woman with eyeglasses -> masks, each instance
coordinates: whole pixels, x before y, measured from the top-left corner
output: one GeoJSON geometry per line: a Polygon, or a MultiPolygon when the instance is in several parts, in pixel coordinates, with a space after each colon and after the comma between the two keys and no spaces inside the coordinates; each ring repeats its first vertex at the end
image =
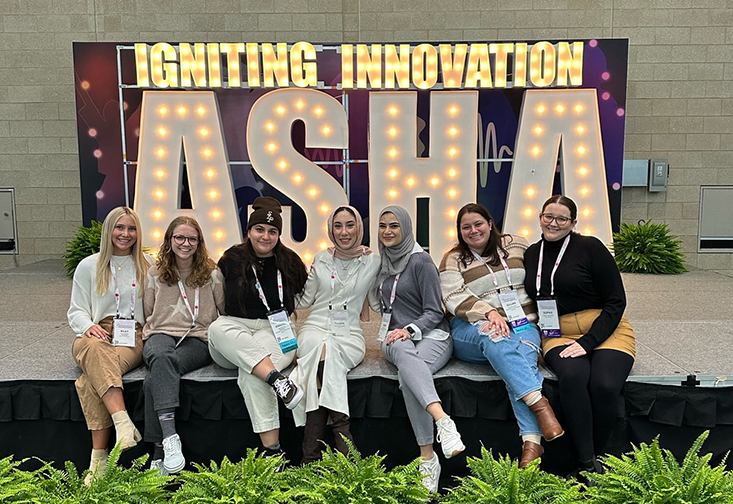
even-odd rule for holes
{"type": "Polygon", "coordinates": [[[542,334],[542,349],[545,361],[558,376],[560,396],[565,426],[574,444],[580,471],[601,471],[596,455],[603,453],[619,415],[621,391],[633,365],[635,357],[635,342],[634,333],[624,314],[626,299],[622,278],[613,257],[606,246],[594,236],[584,236],[572,231],[577,222],[577,207],[574,201],[562,195],[554,195],[545,202],[539,217],[542,239],[528,248],[524,256],[526,270],[525,287],[531,298],[537,300],[542,334]]]}
{"type": "Polygon", "coordinates": [[[143,303],[146,321],[143,331],[144,348],[143,357],[150,371],[144,382],[145,404],[145,440],[155,445],[150,467],[165,475],[180,472],[185,465],[181,441],[175,426],[175,411],[179,404],[180,377],[211,362],[207,344],[207,331],[209,326],[224,310],[224,294],[223,277],[209,256],[199,223],[190,216],[178,216],[170,223],[158,253],[156,265],[149,269],[146,279],[143,303]]]}
{"type": "Polygon", "coordinates": [[[483,205],[471,203],[459,209],[456,221],[458,243],[445,254],[440,264],[440,276],[444,302],[447,309],[454,316],[450,322],[455,357],[463,361],[482,364],[489,363],[505,383],[523,442],[519,467],[524,468],[544,453],[540,438],[552,441],[564,433],[547,399],[542,394],[543,377],[538,368],[540,337],[535,306],[524,288],[525,274],[523,256],[528,244],[525,238],[501,233],[487,209],[483,205]]]}

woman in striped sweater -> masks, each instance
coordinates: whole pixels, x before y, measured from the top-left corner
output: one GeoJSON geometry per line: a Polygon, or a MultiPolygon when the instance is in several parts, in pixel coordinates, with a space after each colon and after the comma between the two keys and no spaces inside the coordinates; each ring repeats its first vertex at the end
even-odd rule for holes
{"type": "Polygon", "coordinates": [[[500,233],[487,209],[480,204],[466,204],[457,214],[457,229],[458,243],[444,255],[440,267],[441,284],[445,306],[453,317],[450,323],[454,344],[454,356],[463,361],[477,363],[489,363],[506,384],[523,442],[520,467],[524,467],[542,455],[541,436],[550,442],[564,433],[548,401],[541,393],[543,378],[538,369],[537,361],[540,347],[540,336],[535,305],[524,289],[524,269],[523,256],[528,244],[524,238],[500,233]]]}

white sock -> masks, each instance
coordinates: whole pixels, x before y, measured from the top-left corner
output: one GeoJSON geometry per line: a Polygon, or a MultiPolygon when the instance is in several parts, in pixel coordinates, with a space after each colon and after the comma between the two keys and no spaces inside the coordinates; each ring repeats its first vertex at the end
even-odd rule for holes
{"type": "Polygon", "coordinates": [[[521,437],[523,442],[528,441],[532,442],[539,445],[541,444],[541,434],[528,434],[526,435],[522,435],[521,437]]]}
{"type": "Polygon", "coordinates": [[[533,391],[528,394],[521,399],[528,405],[526,406],[531,406],[533,405],[542,399],[542,396],[541,391],[533,391]]]}

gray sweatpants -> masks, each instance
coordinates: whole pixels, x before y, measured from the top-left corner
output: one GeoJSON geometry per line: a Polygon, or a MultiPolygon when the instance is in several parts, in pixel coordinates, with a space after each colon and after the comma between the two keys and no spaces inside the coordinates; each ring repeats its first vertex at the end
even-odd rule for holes
{"type": "Polygon", "coordinates": [[[206,341],[192,337],[186,337],[176,349],[175,345],[180,338],[161,334],[153,334],[144,342],[143,355],[144,360],[149,368],[149,373],[145,380],[143,385],[145,396],[145,426],[144,437],[145,441],[161,443],[162,439],[162,433],[157,411],[179,407],[180,377],[185,374],[208,364],[211,360],[206,341]]]}
{"type": "Polygon", "coordinates": [[[450,337],[444,340],[423,339],[416,341],[410,340],[399,340],[387,345],[385,340],[381,345],[382,352],[387,360],[396,365],[398,369],[398,378],[408,414],[418,445],[422,446],[434,444],[434,422],[432,416],[425,410],[430,403],[441,402],[434,385],[432,375],[443,367],[448,361],[452,354],[452,341],[450,337]]]}

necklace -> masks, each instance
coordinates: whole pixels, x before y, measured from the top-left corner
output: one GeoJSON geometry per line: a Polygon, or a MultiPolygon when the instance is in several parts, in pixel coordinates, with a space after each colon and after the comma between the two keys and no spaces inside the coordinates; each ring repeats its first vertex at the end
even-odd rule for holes
{"type": "Polygon", "coordinates": [[[120,263],[116,262],[113,257],[112,263],[116,266],[118,271],[120,271],[122,270],[122,266],[130,259],[130,255],[127,255],[120,263]]]}
{"type": "Polygon", "coordinates": [[[343,271],[347,271],[351,263],[352,262],[348,260],[336,259],[338,265],[339,264],[340,265],[343,271]]]}

